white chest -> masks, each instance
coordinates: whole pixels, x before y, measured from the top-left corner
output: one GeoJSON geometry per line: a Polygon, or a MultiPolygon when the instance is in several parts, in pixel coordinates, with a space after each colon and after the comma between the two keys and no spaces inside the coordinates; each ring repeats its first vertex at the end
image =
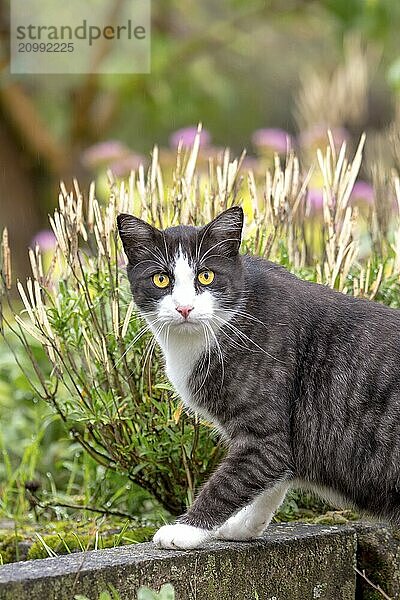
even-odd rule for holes
{"type": "Polygon", "coordinates": [[[221,436],[226,438],[227,436],[222,426],[215,417],[206,410],[197,402],[196,393],[193,394],[190,389],[189,382],[194,368],[200,359],[204,356],[205,365],[207,369],[208,348],[203,337],[187,336],[173,336],[169,335],[168,340],[159,336],[158,341],[163,352],[166,363],[166,374],[181,398],[186,408],[190,411],[198,414],[209,423],[212,423],[221,436]]]}
{"type": "Polygon", "coordinates": [[[164,355],[166,363],[166,372],[169,379],[181,397],[182,400],[187,407],[196,410],[194,406],[195,402],[189,388],[189,381],[194,368],[201,357],[206,350],[204,339],[193,338],[193,336],[170,336],[167,342],[161,339],[160,342],[164,355]]]}

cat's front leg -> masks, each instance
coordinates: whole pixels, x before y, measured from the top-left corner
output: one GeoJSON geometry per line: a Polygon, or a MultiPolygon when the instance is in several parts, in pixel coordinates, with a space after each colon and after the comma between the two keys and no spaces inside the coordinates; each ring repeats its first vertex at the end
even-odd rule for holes
{"type": "Polygon", "coordinates": [[[289,478],[289,470],[287,466],[287,453],[283,451],[277,451],[276,445],[269,453],[267,444],[253,440],[253,442],[243,441],[237,441],[231,448],[227,456],[216,471],[205,485],[189,511],[176,524],[163,526],[155,535],[154,542],[158,547],[169,548],[194,548],[217,535],[218,528],[233,515],[256,498],[263,491],[272,490],[276,484],[289,478]]]}
{"type": "Polygon", "coordinates": [[[288,482],[278,484],[273,488],[262,493],[250,504],[241,509],[237,514],[231,517],[220,527],[216,530],[215,534],[218,539],[242,541],[256,538],[262,535],[262,534],[271,521],[273,516],[283,501],[290,486],[288,482]]]}

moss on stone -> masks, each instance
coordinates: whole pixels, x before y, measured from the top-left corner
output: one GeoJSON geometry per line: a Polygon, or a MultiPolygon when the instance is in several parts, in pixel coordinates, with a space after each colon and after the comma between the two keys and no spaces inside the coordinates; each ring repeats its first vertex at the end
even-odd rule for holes
{"type": "Polygon", "coordinates": [[[100,526],[94,526],[93,522],[85,523],[60,521],[38,527],[30,525],[19,529],[17,534],[8,530],[0,531],[0,553],[3,564],[23,560],[41,559],[56,555],[66,554],[77,551],[110,548],[124,545],[149,541],[157,528],[149,526],[127,526],[123,523],[107,523],[100,526]]]}
{"type": "MultiPolygon", "coordinates": [[[[382,525],[376,525],[374,526],[367,526],[358,530],[358,543],[357,560],[360,571],[364,571],[369,579],[376,585],[380,586],[389,597],[398,598],[400,593],[399,552],[399,545],[398,532],[394,529],[389,528],[382,525]]],[[[360,575],[357,579],[357,598],[362,598],[362,600],[381,600],[382,596],[378,591],[373,589],[360,575]]]]}
{"type": "Polygon", "coordinates": [[[357,519],[358,515],[350,510],[344,510],[342,511],[329,511],[322,515],[312,518],[311,522],[316,524],[337,525],[346,524],[357,519]]]}
{"type": "Polygon", "coordinates": [[[19,545],[23,540],[23,536],[7,531],[0,538],[0,550],[1,560],[3,564],[14,562],[20,559],[19,552],[19,545]]]}
{"type": "Polygon", "coordinates": [[[48,548],[57,555],[89,550],[111,548],[124,545],[143,542],[150,540],[155,531],[155,527],[144,527],[125,531],[120,536],[120,533],[100,532],[98,537],[94,534],[68,532],[41,536],[41,541],[40,539],[33,543],[28,552],[27,556],[27,560],[45,558],[52,554],[48,548]]]}

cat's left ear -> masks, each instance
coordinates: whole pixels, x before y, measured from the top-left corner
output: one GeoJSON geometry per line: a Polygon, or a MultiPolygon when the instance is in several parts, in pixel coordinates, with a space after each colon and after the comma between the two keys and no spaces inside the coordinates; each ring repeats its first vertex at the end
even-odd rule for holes
{"type": "Polygon", "coordinates": [[[225,256],[232,257],[238,254],[241,242],[242,233],[244,218],[244,214],[241,207],[235,206],[228,209],[216,217],[216,218],[203,228],[204,238],[210,241],[215,249],[215,254],[221,254],[225,256]]]}

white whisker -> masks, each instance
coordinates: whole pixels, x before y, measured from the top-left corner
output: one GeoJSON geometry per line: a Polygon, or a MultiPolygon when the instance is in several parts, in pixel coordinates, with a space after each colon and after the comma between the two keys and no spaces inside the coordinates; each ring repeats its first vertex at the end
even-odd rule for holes
{"type": "Polygon", "coordinates": [[[230,241],[238,241],[238,239],[236,238],[227,238],[223,240],[218,242],[215,244],[204,253],[201,257],[200,263],[202,263],[207,255],[215,248],[230,241]]]}
{"type": "Polygon", "coordinates": [[[223,356],[221,348],[216,335],[211,326],[209,323],[205,323],[207,328],[211,334],[215,342],[216,346],[219,356],[221,367],[222,372],[221,377],[221,385],[220,389],[222,389],[224,381],[225,374],[225,370],[223,356]]]}
{"type": "Polygon", "coordinates": [[[205,384],[210,371],[211,361],[211,346],[209,337],[208,332],[204,323],[201,323],[203,330],[205,338],[206,344],[206,350],[208,358],[207,367],[207,369],[205,375],[204,375],[202,383],[199,388],[195,391],[194,395],[196,396],[201,390],[203,388],[205,384]]]}
{"type": "Polygon", "coordinates": [[[121,362],[126,355],[140,338],[146,333],[151,330],[148,324],[145,324],[139,331],[135,336],[128,346],[125,351],[119,358],[115,363],[114,368],[121,362]]]}
{"type": "Polygon", "coordinates": [[[243,332],[241,331],[230,322],[229,322],[216,315],[215,316],[214,318],[225,325],[235,329],[238,336],[240,336],[244,338],[252,344],[260,351],[270,358],[278,362],[284,363],[285,362],[275,357],[269,353],[243,332]]]}

